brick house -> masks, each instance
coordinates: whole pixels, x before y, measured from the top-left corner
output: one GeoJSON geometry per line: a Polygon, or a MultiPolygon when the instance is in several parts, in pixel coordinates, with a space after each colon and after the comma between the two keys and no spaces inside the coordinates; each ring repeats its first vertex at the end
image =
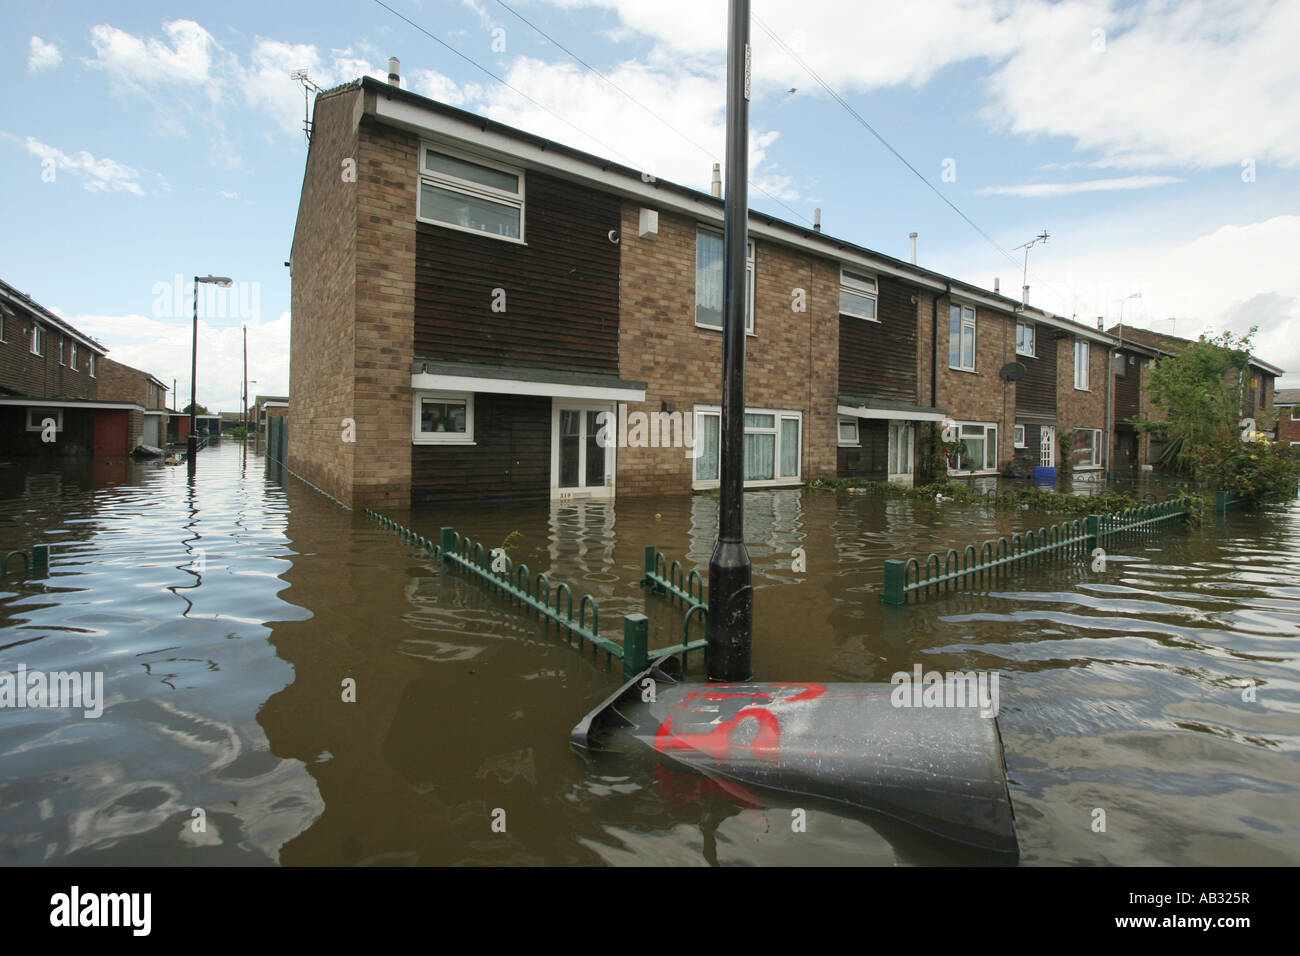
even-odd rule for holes
{"type": "Polygon", "coordinates": [[[1275,389],[1273,404],[1277,419],[1275,438],[1292,446],[1300,445],[1300,388],[1275,389]]]}
{"type": "MultiPolygon", "coordinates": [[[[709,489],[718,485],[723,201],[717,184],[712,194],[683,187],[366,77],[317,95],[291,259],[293,285],[288,467],[349,505],[402,508],[433,501],[594,498],[709,489]]],[[[1062,418],[1070,428],[1105,429],[1105,385],[1107,335],[910,263],[751,211],[747,304],[745,486],[796,486],[813,477],[839,475],[912,482],[917,425],[944,422],[966,449],[954,472],[995,474],[1009,461],[1023,425],[1026,455],[1053,462],[1050,433],[1062,418]],[[1073,388],[1076,353],[1089,368],[1078,394],[1058,402],[1053,383],[1059,374],[1073,388]],[[1021,385],[1002,376],[1017,356],[1034,367],[1021,385]]]]}
{"type": "MultiPolygon", "coordinates": [[[[1114,326],[1110,331],[1117,339],[1127,358],[1126,371],[1136,368],[1139,382],[1132,386],[1139,391],[1139,417],[1154,421],[1163,420],[1164,412],[1153,404],[1145,389],[1150,364],[1165,357],[1177,355],[1183,348],[1193,344],[1191,340],[1140,328],[1114,326]]],[[[1282,426],[1274,406],[1275,381],[1284,370],[1251,354],[1248,366],[1249,377],[1239,377],[1235,371],[1228,374],[1229,385],[1241,389],[1241,418],[1253,420],[1258,431],[1271,433],[1282,426]]],[[[1158,461],[1162,444],[1155,436],[1143,436],[1144,448],[1139,448],[1139,460],[1143,468],[1158,461]]],[[[1116,407],[1115,414],[1117,439],[1121,433],[1120,426],[1123,418],[1116,407]]],[[[1117,365],[1116,382],[1118,387],[1121,379],[1117,365]]]]}
{"type": "Polygon", "coordinates": [[[133,441],[132,448],[139,444],[161,447],[166,442],[166,428],[169,411],[166,406],[167,386],[151,374],[105,357],[98,362],[99,398],[130,402],[140,406],[140,410],[132,409],[128,414],[128,437],[133,441]]]}
{"type": "Polygon", "coordinates": [[[107,349],[7,283],[0,280],[0,434],[0,457],[124,456],[134,448],[131,415],[143,416],[144,407],[137,402],[104,393],[100,378],[107,349]]]}

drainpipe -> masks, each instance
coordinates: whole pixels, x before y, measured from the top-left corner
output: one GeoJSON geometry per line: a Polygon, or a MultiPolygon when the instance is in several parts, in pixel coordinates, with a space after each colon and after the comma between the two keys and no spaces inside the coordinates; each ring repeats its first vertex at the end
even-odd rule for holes
{"type": "Polygon", "coordinates": [[[1118,353],[1114,346],[1108,347],[1106,371],[1107,378],[1106,418],[1105,427],[1106,442],[1105,465],[1106,474],[1108,478],[1113,477],[1113,413],[1114,360],[1118,353]]]}
{"type": "Polygon", "coordinates": [[[932,345],[931,380],[931,408],[937,407],[937,379],[938,357],[937,334],[937,304],[940,298],[951,295],[952,291],[951,282],[947,282],[946,292],[936,293],[932,298],[932,327],[931,331],[932,345]]]}

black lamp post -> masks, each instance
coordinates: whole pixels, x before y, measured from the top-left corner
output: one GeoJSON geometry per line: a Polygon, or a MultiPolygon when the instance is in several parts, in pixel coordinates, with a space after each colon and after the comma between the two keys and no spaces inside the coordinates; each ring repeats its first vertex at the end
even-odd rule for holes
{"type": "Polygon", "coordinates": [[[719,537],[709,565],[709,607],[706,661],[707,678],[711,681],[749,681],[752,677],[753,594],[750,559],[744,543],[743,500],[744,380],[745,376],[747,251],[747,140],[750,81],[750,0],[731,0],[729,7],[724,264],[724,295],[723,390],[721,409],[719,537]]]}
{"type": "Polygon", "coordinates": [[[187,442],[187,470],[190,477],[194,476],[196,467],[197,442],[196,425],[196,382],[197,360],[197,315],[198,289],[200,283],[210,283],[222,288],[229,288],[232,284],[232,278],[209,275],[194,278],[192,341],[192,358],[191,397],[189,423],[189,432],[187,442]]]}

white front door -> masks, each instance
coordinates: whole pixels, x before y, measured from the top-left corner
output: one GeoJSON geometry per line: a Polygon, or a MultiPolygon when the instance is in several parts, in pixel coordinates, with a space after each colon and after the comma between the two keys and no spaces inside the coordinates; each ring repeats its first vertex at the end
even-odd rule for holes
{"type": "Polygon", "coordinates": [[[1040,464],[1045,467],[1053,467],[1055,463],[1055,431],[1053,426],[1041,426],[1041,433],[1040,464]]]}
{"type": "Polygon", "coordinates": [[[552,499],[612,498],[614,494],[616,417],[615,406],[611,403],[587,403],[553,400],[551,490],[552,499]]]}
{"type": "Polygon", "coordinates": [[[908,421],[891,421],[888,430],[888,480],[895,483],[912,484],[913,425],[908,421]]]}

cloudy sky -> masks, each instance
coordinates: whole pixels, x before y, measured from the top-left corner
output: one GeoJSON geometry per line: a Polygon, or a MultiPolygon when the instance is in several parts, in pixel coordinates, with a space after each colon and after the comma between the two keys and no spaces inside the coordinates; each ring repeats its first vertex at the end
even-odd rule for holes
{"type": "MultiPolygon", "coordinates": [[[[1019,287],[1024,243],[1045,230],[1051,238],[1029,252],[1030,302],[1082,321],[1133,324],[1186,336],[1259,325],[1256,353],[1288,370],[1283,385],[1300,381],[1300,1],[919,0],[907,4],[869,0],[754,0],[751,201],[761,211],[807,225],[820,206],[826,232],[904,259],[917,230],[921,264],[984,286],[1019,287]]],[[[302,68],[323,88],[369,73],[383,77],[390,54],[401,58],[404,85],[418,92],[695,187],[707,190],[711,164],[723,158],[726,2],[710,0],[383,0],[332,0],[174,4],[133,2],[8,3],[0,155],[8,215],[0,239],[0,276],[108,345],[113,355],[189,392],[190,276],[212,273],[234,277],[237,286],[201,306],[199,400],[213,409],[239,407],[241,327],[247,325],[252,393],[288,390],[288,256],[305,158],[302,89],[288,74],[302,68]]]]}

